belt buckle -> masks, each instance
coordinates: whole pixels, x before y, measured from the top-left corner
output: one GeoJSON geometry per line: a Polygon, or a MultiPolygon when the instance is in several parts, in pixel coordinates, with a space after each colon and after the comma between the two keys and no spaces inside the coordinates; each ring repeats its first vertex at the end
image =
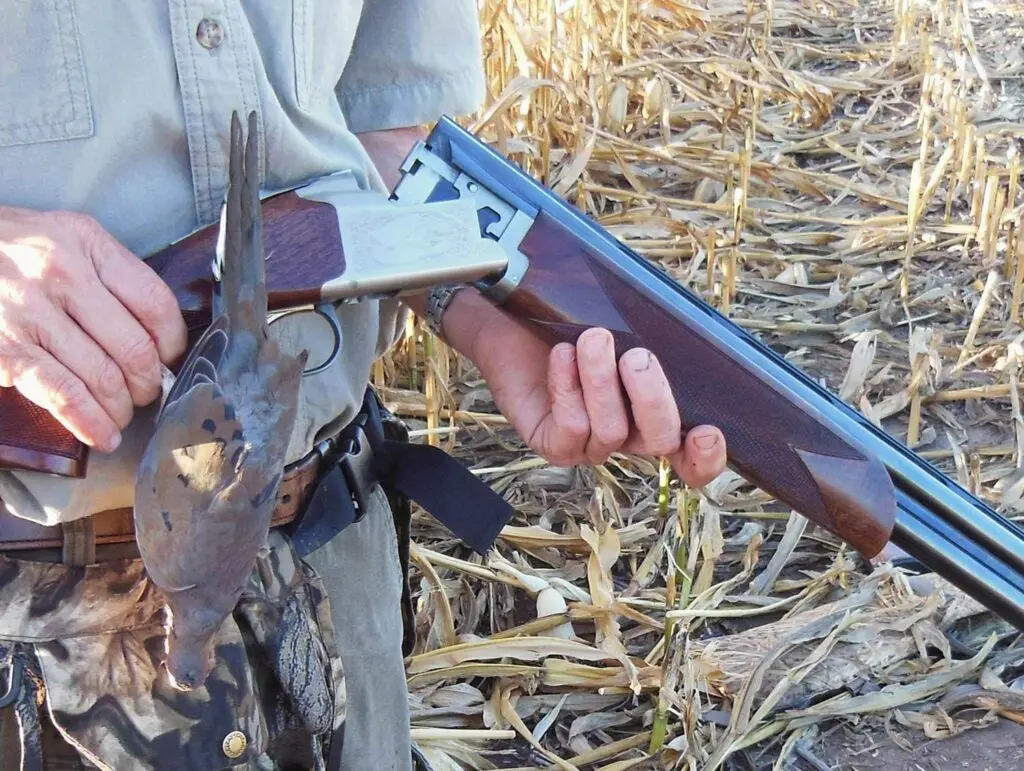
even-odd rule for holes
{"type": "Polygon", "coordinates": [[[20,658],[12,650],[10,659],[4,667],[0,667],[0,673],[6,671],[8,680],[6,691],[7,692],[0,696],[0,709],[8,707],[14,704],[18,698],[22,684],[23,672],[23,664],[20,658]]]}
{"type": "Polygon", "coordinates": [[[348,486],[356,507],[356,523],[363,518],[368,508],[371,489],[375,479],[373,472],[374,457],[369,438],[360,420],[346,427],[336,438],[332,459],[340,468],[348,486]]]}

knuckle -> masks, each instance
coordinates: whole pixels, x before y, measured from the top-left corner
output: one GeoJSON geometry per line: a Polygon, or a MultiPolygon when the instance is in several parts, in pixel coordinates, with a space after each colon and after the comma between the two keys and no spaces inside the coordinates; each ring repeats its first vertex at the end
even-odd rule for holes
{"type": "Polygon", "coordinates": [[[177,299],[171,289],[158,278],[142,282],[137,293],[143,305],[149,309],[149,317],[156,319],[159,329],[158,334],[164,336],[166,342],[171,342],[165,338],[173,332],[184,329],[181,313],[177,299]]]}
{"type": "Polygon", "coordinates": [[[152,279],[141,282],[138,288],[139,299],[161,316],[166,316],[177,312],[178,308],[175,296],[168,286],[155,275],[152,279]]]}
{"type": "Polygon", "coordinates": [[[70,228],[79,239],[86,243],[90,243],[96,239],[102,237],[105,231],[102,225],[92,216],[86,213],[80,212],[65,211],[56,214],[65,225],[70,228]]]}
{"type": "Polygon", "coordinates": [[[76,271],[71,261],[67,259],[65,250],[52,249],[48,251],[39,266],[39,275],[42,284],[52,296],[62,296],[68,293],[69,287],[74,281],[76,271]]]}
{"type": "Polygon", "coordinates": [[[590,435],[592,430],[591,424],[585,414],[573,414],[567,418],[561,428],[561,432],[568,441],[575,446],[581,445],[590,435]]]}
{"type": "Polygon", "coordinates": [[[609,417],[602,420],[596,421],[594,425],[593,432],[595,438],[601,446],[617,447],[624,443],[628,436],[628,426],[624,420],[616,417],[609,417]]]}
{"type": "Polygon", "coordinates": [[[21,336],[14,330],[5,327],[0,334],[0,360],[11,362],[16,361],[25,361],[32,358],[31,351],[32,346],[23,340],[21,336]]]}
{"type": "Polygon", "coordinates": [[[591,382],[593,387],[601,391],[611,391],[620,387],[620,381],[614,369],[601,367],[593,370],[591,374],[591,382]]]}
{"type": "Polygon", "coordinates": [[[154,380],[158,377],[159,363],[159,357],[151,339],[147,337],[139,337],[128,342],[118,355],[118,359],[122,368],[131,378],[146,381],[154,380]]]}
{"type": "Polygon", "coordinates": [[[553,383],[553,398],[568,406],[574,405],[579,397],[579,391],[575,384],[571,381],[563,381],[559,379],[553,383]]]}
{"type": "Polygon", "coordinates": [[[65,411],[81,411],[85,409],[91,400],[91,396],[83,383],[68,371],[54,375],[49,385],[52,392],[52,398],[57,407],[65,411]]]}
{"type": "Polygon", "coordinates": [[[11,387],[19,372],[24,369],[26,365],[34,359],[30,346],[16,339],[3,335],[0,344],[0,384],[4,387],[11,387]]]}
{"type": "Polygon", "coordinates": [[[578,454],[564,449],[558,449],[547,452],[545,455],[546,460],[552,465],[557,467],[566,468],[576,465],[578,461],[578,454]]]}
{"type": "Polygon", "coordinates": [[[104,356],[96,370],[94,378],[94,386],[99,396],[110,399],[120,396],[125,388],[124,378],[116,363],[108,357],[104,356]]]}
{"type": "Polygon", "coordinates": [[[681,420],[678,410],[671,399],[671,395],[657,389],[635,389],[630,395],[630,403],[642,422],[648,422],[657,428],[657,433],[666,433],[670,430],[675,430],[681,420]]]}
{"type": "Polygon", "coordinates": [[[42,348],[50,351],[55,350],[57,341],[55,337],[55,333],[49,323],[43,323],[31,322],[28,330],[31,336],[38,344],[42,348]]]}
{"type": "Polygon", "coordinates": [[[647,453],[657,456],[665,456],[670,455],[678,451],[681,445],[679,437],[668,433],[660,433],[650,437],[645,437],[644,446],[647,453]]]}
{"type": "Polygon", "coordinates": [[[0,317],[5,325],[8,321],[9,311],[15,308],[24,308],[35,298],[28,285],[21,281],[10,278],[2,278],[0,282],[0,317]]]}

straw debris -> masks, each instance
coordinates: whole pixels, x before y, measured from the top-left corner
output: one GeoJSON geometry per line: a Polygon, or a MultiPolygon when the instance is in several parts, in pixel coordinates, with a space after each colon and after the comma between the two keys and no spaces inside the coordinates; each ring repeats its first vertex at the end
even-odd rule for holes
{"type": "MultiPolygon", "coordinates": [[[[1019,179],[1024,110],[1024,4],[991,0],[528,0],[481,0],[490,102],[466,125],[634,248],[1011,518],[1024,516],[1024,430],[1018,393],[1024,287],[1024,220],[1019,179]]],[[[888,564],[870,565],[830,535],[729,472],[702,491],[683,489],[658,460],[617,456],[599,469],[557,469],[528,452],[496,410],[473,366],[411,322],[404,340],[374,372],[387,405],[410,423],[416,439],[445,446],[516,506],[517,517],[485,560],[473,554],[433,520],[417,514],[411,576],[420,641],[407,663],[415,737],[437,768],[685,769],[828,768],[815,754],[816,742],[837,726],[881,721],[911,743],[949,737],[1000,718],[1024,724],[1024,651],[1015,632],[936,576],[912,577],[888,564]]]]}

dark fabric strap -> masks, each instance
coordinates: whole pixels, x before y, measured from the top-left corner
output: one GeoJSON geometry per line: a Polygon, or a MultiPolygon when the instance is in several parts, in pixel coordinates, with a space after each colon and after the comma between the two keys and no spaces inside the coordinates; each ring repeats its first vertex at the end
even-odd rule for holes
{"type": "Polygon", "coordinates": [[[364,428],[374,450],[376,465],[382,484],[392,487],[415,502],[448,528],[454,535],[482,555],[489,550],[500,532],[513,516],[514,510],[507,501],[456,459],[438,447],[388,439],[383,432],[384,420],[395,420],[385,409],[374,391],[367,390],[363,412],[368,418],[364,428]]]}
{"type": "Polygon", "coordinates": [[[450,455],[439,448],[422,444],[387,442],[381,448],[388,468],[384,475],[384,480],[415,502],[444,525],[463,542],[482,555],[488,551],[503,528],[511,518],[513,511],[507,502],[450,455]]]}
{"type": "Polygon", "coordinates": [[[370,488],[375,482],[413,501],[447,527],[455,536],[482,555],[490,549],[501,530],[512,518],[514,511],[508,502],[451,455],[436,447],[408,442],[406,431],[393,429],[401,423],[385,409],[375,391],[368,389],[359,417],[342,433],[342,449],[355,440],[354,453],[361,451],[358,442],[367,441],[372,451],[372,463],[368,466],[360,465],[358,476],[372,474],[370,479],[355,479],[352,467],[346,467],[344,454],[328,461],[315,486],[306,510],[301,515],[290,535],[300,555],[304,556],[322,546],[343,529],[359,519],[363,513],[357,507],[357,501],[364,495],[356,487],[370,488]]]}
{"type": "MultiPolygon", "coordinates": [[[[403,655],[408,656],[414,651],[416,632],[409,577],[412,507],[414,501],[448,528],[458,538],[483,556],[515,512],[507,502],[454,458],[438,448],[410,443],[406,425],[385,409],[375,391],[368,388],[360,415],[342,433],[338,447],[341,452],[328,452],[323,468],[313,486],[308,504],[293,523],[285,527],[299,556],[304,557],[322,547],[364,515],[368,490],[379,484],[388,500],[394,523],[402,574],[403,655]],[[346,457],[359,456],[365,448],[371,450],[372,462],[346,463],[346,457]],[[369,444],[369,449],[359,446],[360,441],[369,444]]],[[[332,751],[337,752],[341,742],[340,738],[332,745],[332,751]]]]}
{"type": "Polygon", "coordinates": [[[314,489],[308,504],[289,533],[293,545],[300,557],[304,557],[320,548],[357,519],[357,513],[349,485],[339,465],[332,465],[321,476],[314,489]]]}

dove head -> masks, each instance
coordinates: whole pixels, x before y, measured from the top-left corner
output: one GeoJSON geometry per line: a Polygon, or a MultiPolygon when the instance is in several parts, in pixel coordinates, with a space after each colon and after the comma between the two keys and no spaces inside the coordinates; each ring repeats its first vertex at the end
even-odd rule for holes
{"type": "Polygon", "coordinates": [[[173,627],[167,639],[167,650],[166,667],[172,686],[181,691],[190,691],[202,687],[213,667],[214,655],[213,630],[197,633],[173,627]]]}

